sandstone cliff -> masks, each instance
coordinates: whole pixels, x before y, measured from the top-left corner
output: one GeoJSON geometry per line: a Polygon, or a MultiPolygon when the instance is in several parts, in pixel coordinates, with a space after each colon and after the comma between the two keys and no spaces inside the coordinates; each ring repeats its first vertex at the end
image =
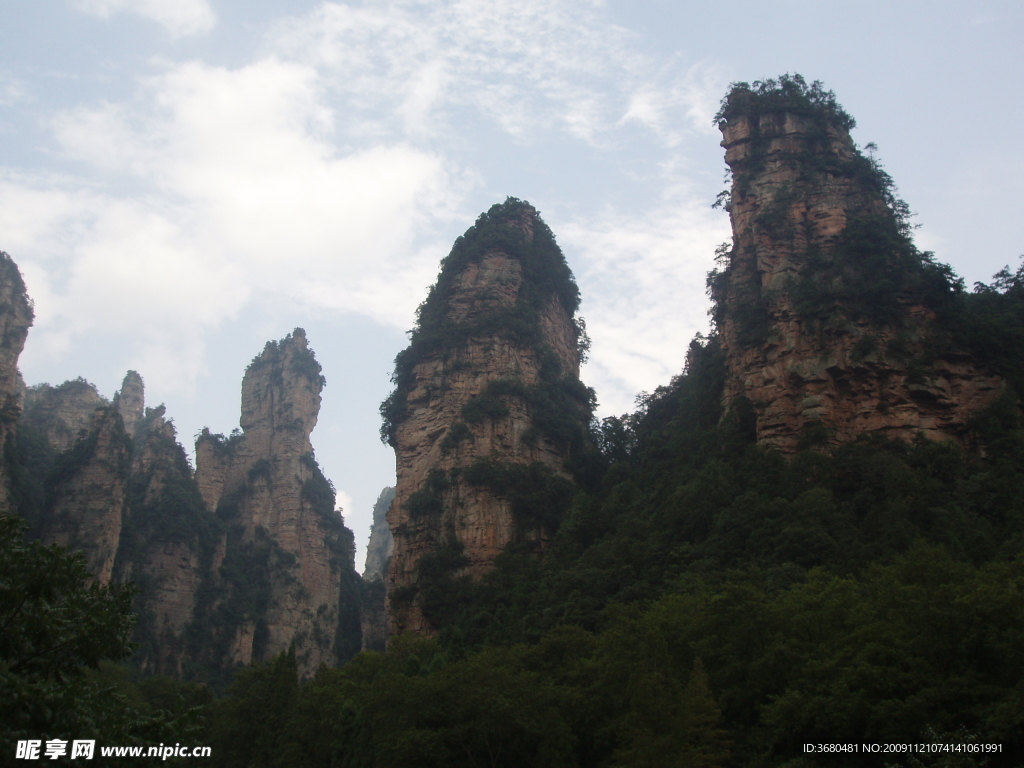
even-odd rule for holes
{"type": "Polygon", "coordinates": [[[584,451],[593,395],[578,380],[582,331],[574,321],[579,292],[549,229],[530,205],[510,198],[505,204],[493,206],[455,245],[421,309],[410,347],[396,358],[395,391],[382,407],[387,438],[396,451],[397,489],[387,518],[395,541],[387,583],[391,635],[402,631],[431,632],[431,604],[444,590],[444,577],[480,577],[512,542],[543,548],[572,489],[571,461],[584,451]]]}
{"type": "Polygon", "coordinates": [[[314,460],[310,437],[317,420],[324,378],[301,328],[279,342],[270,342],[248,368],[242,383],[241,432],[226,438],[204,431],[196,443],[196,483],[208,508],[215,509],[226,530],[214,563],[215,590],[220,595],[206,616],[219,645],[209,652],[223,655],[222,664],[262,661],[295,644],[302,674],[311,674],[323,663],[332,664],[358,650],[358,577],[355,573],[353,536],[334,507],[334,491],[314,460]]]}
{"type": "Polygon", "coordinates": [[[727,371],[724,399],[728,408],[752,411],[758,440],[787,452],[814,445],[838,445],[870,432],[898,438],[966,439],[970,418],[1004,391],[1003,380],[981,369],[969,351],[951,342],[936,319],[936,310],[945,299],[942,267],[914,248],[909,236],[906,205],[896,198],[891,181],[874,160],[858,152],[848,133],[854,123],[829,94],[794,77],[779,82],[735,87],[722,107],[722,143],[733,178],[729,204],[734,240],[722,266],[709,280],[727,371]]]}
{"type": "MultiPolygon", "coordinates": [[[[8,254],[0,251],[0,448],[5,447],[14,434],[21,409],[19,400],[20,382],[17,364],[34,316],[32,306],[26,292],[24,282],[17,266],[8,254]]],[[[11,510],[9,471],[5,462],[0,462],[0,514],[11,510]]]]}

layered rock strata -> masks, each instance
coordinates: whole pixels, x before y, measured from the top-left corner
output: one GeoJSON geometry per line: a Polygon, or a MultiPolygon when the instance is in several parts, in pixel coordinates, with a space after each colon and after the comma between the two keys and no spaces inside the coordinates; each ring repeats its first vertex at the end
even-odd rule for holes
{"type": "Polygon", "coordinates": [[[204,431],[196,443],[196,480],[200,495],[227,527],[215,576],[221,596],[211,610],[210,619],[221,638],[227,662],[244,664],[269,658],[294,644],[303,674],[312,674],[322,663],[335,664],[352,635],[358,651],[358,594],[354,594],[354,539],[334,507],[335,493],[315,462],[309,436],[317,421],[324,378],[300,328],[279,342],[270,342],[248,368],[242,383],[241,432],[226,438],[204,431]]]}
{"type": "Polygon", "coordinates": [[[423,307],[409,348],[396,359],[395,392],[382,408],[389,440],[396,450],[397,492],[387,517],[395,545],[388,573],[389,632],[433,632],[428,602],[444,587],[444,577],[481,577],[509,544],[518,543],[542,548],[550,538],[560,502],[571,489],[570,454],[581,449],[590,412],[590,393],[579,381],[581,330],[574,321],[579,292],[549,229],[530,205],[512,199],[489,210],[455,245],[423,307]]]}
{"type": "Polygon", "coordinates": [[[819,92],[790,105],[738,88],[727,99],[722,143],[733,180],[729,205],[734,239],[723,270],[712,274],[710,284],[727,370],[724,398],[727,408],[751,409],[758,441],[790,453],[801,447],[839,445],[870,432],[897,438],[966,439],[971,415],[990,404],[1005,389],[1001,379],[981,369],[970,353],[945,339],[928,298],[929,272],[937,267],[914,248],[909,238],[905,205],[893,196],[891,180],[873,160],[858,153],[848,132],[854,121],[819,92]]]}

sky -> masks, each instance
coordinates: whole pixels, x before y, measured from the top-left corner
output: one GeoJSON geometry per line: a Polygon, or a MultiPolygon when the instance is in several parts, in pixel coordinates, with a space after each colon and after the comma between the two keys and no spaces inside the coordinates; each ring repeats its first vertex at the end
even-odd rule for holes
{"type": "Polygon", "coordinates": [[[302,326],[328,378],[313,447],[356,537],[361,571],[374,499],[394,478],[394,454],[378,437],[378,404],[389,394],[392,363],[450,245],[491,205],[512,196],[532,202],[556,235],[582,291],[582,310],[593,345],[581,378],[597,390],[600,417],[629,412],[639,392],[653,390],[681,371],[688,341],[709,328],[704,283],[716,246],[729,239],[728,214],[710,207],[725,184],[723,155],[713,117],[730,83],[797,73],[824,83],[859,123],[852,135],[861,147],[870,142],[916,216],[917,242],[971,284],[1019,262],[1024,249],[1024,53],[1024,5],[1011,1],[860,0],[699,3],[680,0],[498,0],[322,2],[311,0],[1,0],[0,13],[0,249],[12,255],[23,273],[37,316],[19,365],[28,385],[85,377],[110,398],[129,368],[143,375],[148,405],[165,404],[187,451],[203,426],[226,434],[238,425],[241,376],[265,343],[302,326]]]}

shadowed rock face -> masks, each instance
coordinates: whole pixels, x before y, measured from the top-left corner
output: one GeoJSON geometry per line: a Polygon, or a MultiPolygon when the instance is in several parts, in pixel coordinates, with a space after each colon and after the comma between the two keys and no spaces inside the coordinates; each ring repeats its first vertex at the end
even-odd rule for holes
{"type": "Polygon", "coordinates": [[[746,407],[752,414],[758,440],[788,453],[808,445],[839,445],[867,432],[899,438],[965,439],[970,416],[988,405],[1004,390],[1002,379],[980,369],[970,354],[945,338],[927,298],[928,273],[935,267],[912,246],[888,177],[873,161],[859,154],[841,122],[828,116],[752,109],[748,113],[732,114],[721,126],[727,162],[733,174],[730,208],[734,242],[725,269],[710,280],[728,375],[724,395],[726,408],[746,407]]]}
{"type": "Polygon", "coordinates": [[[390,403],[396,414],[391,435],[397,462],[397,492],[387,517],[395,542],[388,577],[390,633],[434,631],[423,609],[423,593],[429,586],[422,570],[423,558],[443,559],[451,575],[481,576],[510,543],[526,543],[542,549],[549,540],[554,521],[517,501],[517,482],[545,482],[555,495],[572,486],[567,464],[572,439],[549,430],[543,403],[569,421],[571,429],[583,434],[589,415],[587,392],[579,383],[578,330],[572,318],[578,298],[569,272],[548,230],[531,206],[516,201],[492,208],[456,244],[420,314],[420,324],[407,351],[396,362],[396,392],[390,403]],[[543,400],[556,390],[572,393],[560,401],[543,400]],[[561,294],[551,288],[560,278],[568,289],[561,294]],[[556,276],[546,282],[545,271],[556,276]]]}
{"type": "MultiPolygon", "coordinates": [[[[13,435],[21,410],[20,396],[21,384],[17,366],[18,360],[34,318],[34,314],[19,270],[9,255],[0,251],[0,446],[6,445],[8,438],[13,435]]],[[[9,480],[5,464],[0,461],[0,513],[10,511],[9,480]]]]}
{"type": "MultiPolygon", "coordinates": [[[[135,581],[141,588],[136,601],[138,620],[135,637],[141,644],[134,659],[142,672],[179,676],[186,674],[189,651],[189,630],[204,580],[208,578],[217,525],[213,516],[205,507],[193,481],[191,469],[172,423],[164,419],[164,407],[146,409],[140,401],[141,418],[135,419],[127,523],[121,541],[115,576],[119,581],[135,581]]],[[[138,375],[130,372],[114,402],[124,415],[125,393],[138,375]]]]}
{"type": "Polygon", "coordinates": [[[354,633],[358,645],[358,613],[346,618],[357,605],[351,582],[355,577],[353,537],[334,508],[334,492],[314,460],[310,437],[318,416],[324,379],[301,328],[281,341],[269,343],[247,370],[242,384],[241,433],[226,439],[204,431],[196,443],[196,482],[209,509],[215,509],[228,528],[220,551],[214,556],[214,571],[221,597],[214,612],[231,613],[230,606],[251,606],[233,612],[242,617],[240,622],[220,623],[215,630],[225,635],[226,663],[248,663],[272,657],[294,642],[303,674],[312,674],[322,663],[335,664],[339,653],[339,623],[356,621],[354,633]],[[253,611],[247,592],[253,589],[267,595],[265,608],[253,611]]]}
{"type": "Polygon", "coordinates": [[[362,650],[384,651],[386,647],[388,632],[388,621],[385,602],[386,592],[385,581],[394,548],[394,542],[386,517],[395,497],[395,487],[387,487],[380,493],[373,510],[373,522],[367,549],[363,578],[365,586],[363,594],[361,617],[362,650]]]}
{"type": "Polygon", "coordinates": [[[377,580],[382,580],[386,577],[389,561],[393,553],[394,545],[392,534],[388,526],[386,516],[395,497],[395,487],[386,487],[380,494],[373,508],[373,520],[370,537],[368,543],[363,578],[368,581],[377,580]]]}

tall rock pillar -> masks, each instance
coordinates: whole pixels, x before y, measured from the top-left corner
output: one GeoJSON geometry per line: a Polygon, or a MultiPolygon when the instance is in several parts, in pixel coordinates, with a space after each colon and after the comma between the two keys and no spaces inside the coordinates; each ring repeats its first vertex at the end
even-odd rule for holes
{"type": "Polygon", "coordinates": [[[295,644],[302,673],[309,676],[323,663],[333,664],[359,650],[359,623],[355,585],[353,537],[335,508],[335,492],[315,461],[309,437],[317,421],[325,379],[300,327],[279,342],[269,342],[247,369],[242,384],[241,433],[225,438],[205,430],[196,443],[196,480],[201,496],[226,526],[225,540],[215,559],[218,599],[207,618],[218,637],[222,663],[249,663],[267,659],[295,644]]]}
{"type": "Polygon", "coordinates": [[[818,83],[808,86],[799,76],[735,87],[724,101],[720,125],[733,182],[728,204],[733,230],[732,248],[708,281],[727,368],[725,406],[748,414],[758,440],[788,453],[803,447],[839,445],[869,432],[908,440],[920,434],[932,439],[964,439],[971,415],[993,401],[1003,389],[1002,380],[980,369],[968,351],[957,347],[936,321],[935,309],[948,287],[938,266],[915,248],[909,236],[906,204],[896,198],[891,178],[872,159],[859,153],[848,134],[855,122],[818,83]]]}
{"type": "Polygon", "coordinates": [[[382,407],[384,434],[397,453],[397,488],[387,519],[395,541],[387,582],[391,635],[404,631],[431,633],[443,618],[446,585],[459,576],[480,577],[510,543],[543,549],[572,490],[574,464],[585,455],[593,394],[578,379],[584,336],[574,317],[579,302],[577,287],[550,230],[530,205],[512,198],[491,208],[455,244],[421,309],[409,347],[396,358],[395,391],[382,407]]]}

